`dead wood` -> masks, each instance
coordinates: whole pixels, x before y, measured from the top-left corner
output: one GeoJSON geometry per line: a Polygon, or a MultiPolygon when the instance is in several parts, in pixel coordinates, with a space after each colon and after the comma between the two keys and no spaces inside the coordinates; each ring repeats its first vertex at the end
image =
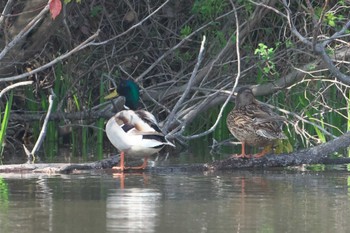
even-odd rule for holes
{"type": "Polygon", "coordinates": [[[350,162],[350,158],[329,159],[329,155],[347,147],[350,145],[350,132],[348,132],[343,135],[333,140],[323,144],[313,147],[305,149],[292,153],[288,154],[274,155],[267,155],[261,158],[257,159],[245,159],[231,158],[224,160],[220,161],[216,161],[212,163],[207,165],[210,170],[223,170],[227,169],[248,168],[261,168],[276,167],[299,166],[305,164],[331,164],[348,163],[350,162]]]}
{"type": "MultiPolygon", "coordinates": [[[[305,164],[345,164],[350,163],[350,158],[343,158],[331,159],[329,155],[346,148],[350,145],[350,132],[347,133],[329,142],[313,147],[287,154],[275,155],[271,154],[259,159],[252,159],[230,158],[227,159],[204,164],[180,165],[176,166],[160,167],[151,167],[147,168],[146,172],[159,173],[197,172],[223,170],[242,169],[261,169],[278,167],[299,166],[305,164]]],[[[118,163],[120,159],[116,156],[114,156],[97,162],[73,164],[69,163],[35,164],[0,165],[0,173],[42,173],[55,174],[59,173],[63,174],[74,173],[84,171],[92,171],[104,169],[110,169],[118,163]]]]}
{"type": "Polygon", "coordinates": [[[115,156],[99,161],[88,163],[49,163],[27,164],[0,165],[0,173],[44,173],[53,174],[60,173],[64,174],[73,173],[78,171],[91,170],[95,170],[106,169],[111,168],[117,164],[119,160],[118,156],[115,156]]]}

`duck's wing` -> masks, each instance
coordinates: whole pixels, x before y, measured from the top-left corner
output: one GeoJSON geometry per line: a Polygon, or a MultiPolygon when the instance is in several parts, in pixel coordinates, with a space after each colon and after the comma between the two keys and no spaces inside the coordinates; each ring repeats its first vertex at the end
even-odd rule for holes
{"type": "MultiPolygon", "coordinates": [[[[135,111],[135,112],[142,121],[144,123],[148,125],[151,129],[152,132],[153,130],[157,132],[162,133],[162,132],[154,115],[147,111],[143,110],[137,110],[139,111],[135,111]]],[[[149,129],[148,131],[150,131],[149,129]]]]}
{"type": "Polygon", "coordinates": [[[276,122],[281,123],[286,120],[284,117],[280,116],[274,112],[273,112],[271,108],[265,105],[261,104],[257,105],[250,105],[249,108],[249,112],[251,112],[251,116],[255,124],[260,124],[270,122],[276,122]]]}
{"type": "Polygon", "coordinates": [[[287,120],[284,117],[280,116],[274,112],[273,112],[271,108],[265,105],[261,104],[258,105],[251,105],[250,108],[250,113],[251,111],[254,126],[252,126],[256,129],[256,133],[261,136],[270,139],[285,139],[287,138],[282,131],[282,127],[283,121],[287,120]]]}
{"type": "Polygon", "coordinates": [[[154,131],[149,132],[139,131],[136,129],[133,130],[132,131],[131,129],[130,134],[137,135],[145,135],[143,136],[151,135],[164,136],[162,133],[154,131]]]}
{"type": "Polygon", "coordinates": [[[167,140],[164,134],[160,132],[154,131],[144,132],[146,131],[139,131],[134,127],[128,131],[127,134],[128,135],[132,137],[138,138],[138,141],[146,146],[155,147],[162,145],[169,145],[175,147],[175,145],[167,140]]]}
{"type": "Polygon", "coordinates": [[[271,128],[265,127],[260,127],[260,128],[256,130],[256,133],[261,136],[270,139],[287,139],[286,135],[279,129],[277,130],[274,129],[274,127],[269,127],[271,128]]]}

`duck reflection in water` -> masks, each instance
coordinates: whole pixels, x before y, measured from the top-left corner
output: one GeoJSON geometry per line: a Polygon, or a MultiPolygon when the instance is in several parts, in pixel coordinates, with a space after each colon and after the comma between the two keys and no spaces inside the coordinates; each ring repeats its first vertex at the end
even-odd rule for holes
{"type": "Polygon", "coordinates": [[[127,188],[129,189],[116,190],[107,197],[107,216],[106,220],[107,232],[155,232],[155,228],[159,225],[159,210],[161,198],[161,194],[158,190],[143,188],[127,188]]]}
{"type": "Polygon", "coordinates": [[[144,173],[134,173],[136,172],[130,173],[131,172],[127,173],[113,173],[113,178],[117,178],[115,179],[119,180],[120,185],[120,189],[124,189],[125,187],[125,179],[127,175],[132,176],[142,176],[144,185],[146,185],[148,181],[148,176],[144,173]]]}

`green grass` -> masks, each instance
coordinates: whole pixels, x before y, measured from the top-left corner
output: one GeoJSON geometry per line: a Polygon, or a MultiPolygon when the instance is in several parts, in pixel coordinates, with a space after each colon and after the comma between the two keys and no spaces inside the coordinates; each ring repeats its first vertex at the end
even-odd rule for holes
{"type": "Polygon", "coordinates": [[[10,114],[12,106],[13,96],[13,92],[11,91],[9,95],[9,97],[6,103],[4,114],[2,118],[1,119],[0,139],[0,157],[2,157],[5,145],[6,135],[10,114]]]}

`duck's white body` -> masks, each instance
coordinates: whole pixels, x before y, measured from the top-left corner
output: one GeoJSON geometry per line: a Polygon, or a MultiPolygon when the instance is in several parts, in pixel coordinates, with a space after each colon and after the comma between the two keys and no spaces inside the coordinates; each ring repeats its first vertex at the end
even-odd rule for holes
{"type": "Polygon", "coordinates": [[[175,146],[167,140],[162,132],[160,131],[155,118],[152,114],[146,111],[141,110],[137,111],[129,110],[123,110],[114,116],[107,122],[106,127],[106,132],[107,136],[110,141],[119,151],[124,152],[128,156],[140,157],[144,157],[149,156],[156,153],[162,149],[166,145],[175,146]]]}

